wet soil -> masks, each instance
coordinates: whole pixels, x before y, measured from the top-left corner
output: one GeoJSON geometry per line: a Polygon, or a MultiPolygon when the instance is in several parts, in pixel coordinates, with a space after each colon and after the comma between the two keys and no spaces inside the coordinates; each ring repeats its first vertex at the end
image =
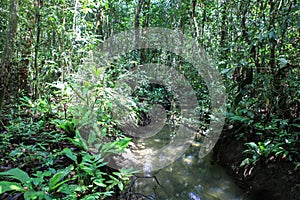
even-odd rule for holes
{"type": "Polygon", "coordinates": [[[245,149],[244,143],[249,142],[249,138],[243,138],[237,139],[231,130],[224,130],[219,141],[214,148],[213,161],[226,168],[228,174],[233,178],[237,185],[248,193],[253,200],[300,200],[300,170],[295,168],[296,165],[286,160],[261,160],[257,162],[255,166],[251,165],[240,166],[241,162],[247,157],[243,152],[245,149]]]}

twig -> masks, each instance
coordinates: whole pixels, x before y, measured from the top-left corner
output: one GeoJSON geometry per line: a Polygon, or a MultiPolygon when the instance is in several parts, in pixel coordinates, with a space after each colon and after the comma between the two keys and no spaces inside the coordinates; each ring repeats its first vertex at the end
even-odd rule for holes
{"type": "Polygon", "coordinates": [[[8,131],[5,127],[4,122],[3,124],[2,120],[0,120],[1,126],[1,128],[2,126],[4,130],[8,132],[8,131]]]}

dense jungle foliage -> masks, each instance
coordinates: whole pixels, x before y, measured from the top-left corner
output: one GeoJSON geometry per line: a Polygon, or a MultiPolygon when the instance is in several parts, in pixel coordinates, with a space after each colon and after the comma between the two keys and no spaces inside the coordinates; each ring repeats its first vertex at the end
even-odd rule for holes
{"type": "MultiPolygon", "coordinates": [[[[197,95],[200,116],[204,119],[200,127],[205,127],[210,119],[210,101],[209,92],[202,78],[193,70],[193,66],[174,53],[163,50],[140,49],[133,51],[101,69],[94,68],[91,73],[100,78],[96,83],[89,82],[77,83],[79,70],[84,70],[85,59],[89,57],[89,52],[98,48],[104,41],[118,33],[133,29],[152,27],[160,27],[179,30],[203,47],[222,76],[227,95],[227,105],[226,121],[224,127],[232,140],[242,140],[245,148],[242,154],[243,159],[238,167],[248,170],[261,163],[271,163],[290,162],[290,173],[299,173],[300,161],[299,149],[300,121],[300,53],[300,3],[296,0],[152,0],[122,0],[1,0],[0,5],[0,53],[1,57],[0,74],[0,199],[95,199],[116,198],[125,192],[135,171],[128,169],[116,170],[109,167],[104,160],[109,154],[123,152],[131,140],[118,126],[118,120],[114,118],[112,107],[118,95],[113,91],[119,78],[134,67],[148,63],[159,63],[171,66],[174,59],[178,64],[178,69],[191,84],[197,95]],[[77,131],[89,125],[86,110],[91,104],[90,99],[94,99],[93,105],[98,111],[94,113],[97,126],[96,134],[84,139],[77,131]],[[104,139],[97,147],[98,154],[86,150],[86,142],[92,144],[100,138],[104,139]],[[78,104],[74,99],[75,95],[83,97],[82,103],[78,104]]],[[[147,124],[147,107],[143,107],[141,102],[145,101],[149,104],[160,103],[168,112],[168,119],[178,115],[176,106],[172,108],[171,102],[175,99],[165,88],[154,84],[146,84],[133,92],[131,101],[135,104],[130,111],[137,124],[142,125],[147,124]]]]}

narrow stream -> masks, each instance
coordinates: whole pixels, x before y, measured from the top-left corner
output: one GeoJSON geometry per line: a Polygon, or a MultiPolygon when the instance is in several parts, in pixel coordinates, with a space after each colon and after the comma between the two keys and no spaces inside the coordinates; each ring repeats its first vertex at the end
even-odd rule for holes
{"type": "Polygon", "coordinates": [[[194,155],[197,155],[196,148],[192,147],[189,151],[176,161],[169,166],[156,172],[151,174],[152,178],[138,178],[135,183],[135,192],[147,195],[159,200],[171,199],[182,200],[249,200],[235,184],[231,178],[227,175],[225,170],[216,164],[212,165],[210,163],[210,159],[211,155],[206,156],[204,159],[199,159],[194,155]]]}
{"type": "MultiPolygon", "coordinates": [[[[227,175],[225,170],[216,164],[212,165],[210,162],[211,158],[211,153],[201,160],[197,156],[201,143],[194,141],[186,152],[174,162],[166,167],[155,172],[151,172],[150,174],[141,174],[137,176],[131,189],[133,194],[140,194],[140,198],[136,198],[136,199],[175,200],[250,200],[235,184],[231,178],[227,175]]],[[[143,146],[143,149],[152,150],[156,150],[167,144],[172,140],[170,136],[171,132],[167,125],[158,134],[150,138],[144,139],[140,139],[137,144],[143,146]]],[[[142,154],[143,150],[138,153],[142,154]]]]}

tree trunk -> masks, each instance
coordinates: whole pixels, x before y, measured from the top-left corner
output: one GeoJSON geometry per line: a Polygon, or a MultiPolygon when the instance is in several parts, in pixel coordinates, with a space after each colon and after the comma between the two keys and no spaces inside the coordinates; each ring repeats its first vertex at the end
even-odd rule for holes
{"type": "Polygon", "coordinates": [[[11,0],[10,3],[10,15],[8,27],[7,29],[6,40],[2,57],[0,68],[0,98],[0,114],[3,107],[3,104],[5,100],[5,96],[7,92],[11,69],[11,64],[14,51],[14,42],[17,29],[18,19],[18,0],[11,0]]]}
{"type": "Polygon", "coordinates": [[[222,49],[222,59],[226,60],[227,58],[228,51],[226,43],[227,40],[228,42],[228,24],[227,15],[229,14],[228,11],[228,7],[230,3],[228,0],[224,2],[222,6],[223,6],[223,8],[221,12],[221,31],[220,46],[222,49]]]}
{"type": "Polygon", "coordinates": [[[138,29],[140,25],[140,21],[139,20],[141,11],[144,1],[145,0],[139,0],[138,2],[138,6],[135,16],[135,22],[134,26],[136,31],[136,36],[135,34],[136,38],[136,41],[140,40],[139,39],[139,31],[136,29],[138,29]]]}
{"type": "MultiPolygon", "coordinates": [[[[144,3],[144,8],[143,12],[144,12],[145,19],[143,23],[143,28],[148,28],[150,23],[150,2],[151,4],[150,0],[149,0],[145,2],[144,3]]],[[[140,51],[141,55],[140,62],[142,64],[147,63],[149,60],[150,55],[148,54],[151,54],[149,49],[141,49],[140,51]]],[[[146,30],[142,30],[144,31],[141,33],[143,37],[147,34],[146,30]]],[[[144,46],[144,43],[141,44],[144,46]]]]}
{"type": "Polygon", "coordinates": [[[192,3],[192,15],[194,26],[195,35],[194,35],[196,38],[198,42],[200,36],[198,24],[197,19],[196,7],[197,5],[197,0],[193,0],[192,3]]]}
{"type": "MultiPolygon", "coordinates": [[[[144,5],[144,0],[139,0],[138,3],[138,5],[135,16],[135,25],[134,23],[135,31],[135,45],[137,49],[139,48],[140,38],[140,29],[139,31],[140,23],[140,14],[142,9],[143,3],[144,5]]],[[[142,57],[141,52],[140,50],[136,50],[140,53],[140,58],[142,57]]]]}
{"type": "Polygon", "coordinates": [[[41,30],[40,25],[40,7],[43,5],[41,5],[39,0],[34,0],[35,12],[36,10],[35,17],[35,21],[37,28],[37,34],[35,47],[34,56],[34,70],[35,68],[34,78],[36,85],[35,83],[34,93],[34,97],[37,98],[39,97],[39,75],[38,58],[38,54],[40,39],[40,34],[41,30]]]}
{"type": "Polygon", "coordinates": [[[104,20],[104,11],[105,7],[104,6],[99,8],[101,9],[98,12],[98,16],[96,33],[97,34],[99,39],[102,41],[104,40],[103,22],[104,20]]]}
{"type": "MultiPolygon", "coordinates": [[[[268,71],[272,72],[273,75],[276,70],[276,59],[275,55],[277,42],[274,35],[271,36],[273,37],[269,37],[270,47],[270,59],[269,66],[270,70],[268,71]]],[[[272,0],[269,1],[270,9],[270,21],[269,30],[270,34],[272,31],[275,35],[275,2],[272,0]]]]}

